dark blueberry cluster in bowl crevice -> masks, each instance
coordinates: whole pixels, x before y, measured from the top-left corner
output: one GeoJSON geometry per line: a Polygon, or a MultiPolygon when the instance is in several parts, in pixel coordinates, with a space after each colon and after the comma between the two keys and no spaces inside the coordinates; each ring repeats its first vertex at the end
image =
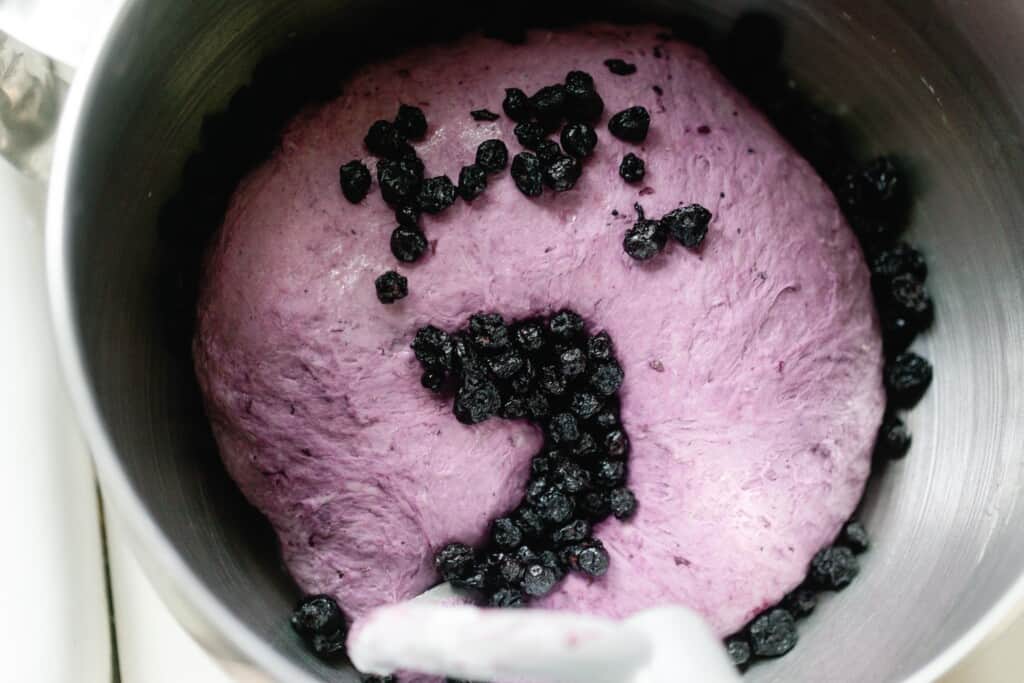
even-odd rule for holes
{"type": "Polygon", "coordinates": [[[515,607],[548,594],[569,570],[597,578],[608,570],[609,556],[593,527],[612,516],[622,521],[634,515],[638,500],[626,486],[629,438],[619,416],[618,393],[625,376],[615,356],[612,338],[604,331],[588,335],[583,318],[569,309],[548,316],[530,318],[508,323],[497,313],[479,313],[470,317],[466,328],[450,333],[430,325],[418,330],[411,347],[423,370],[421,385],[452,399],[454,416],[469,426],[494,417],[529,421],[543,429],[544,447],[533,459],[524,497],[518,506],[492,522],[487,542],[475,548],[454,539],[437,553],[435,561],[440,578],[475,594],[482,603],[495,607],[515,607]]]}

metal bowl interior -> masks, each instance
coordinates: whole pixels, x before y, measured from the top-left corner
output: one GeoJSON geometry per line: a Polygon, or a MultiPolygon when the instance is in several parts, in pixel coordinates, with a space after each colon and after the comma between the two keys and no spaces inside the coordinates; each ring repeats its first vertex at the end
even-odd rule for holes
{"type": "MultiPolygon", "coordinates": [[[[1023,498],[1024,386],[1024,152],[1024,83],[1019,80],[1024,8],[997,0],[966,4],[944,0],[844,2],[663,1],[639,3],[660,14],[696,13],[718,28],[752,4],[780,16],[787,28],[785,59],[796,78],[847,109],[867,153],[895,151],[911,160],[919,191],[910,239],[923,247],[929,259],[938,323],[917,346],[937,367],[934,387],[909,419],[915,438],[911,454],[871,487],[863,514],[876,542],[854,586],[826,601],[801,629],[801,644],[792,654],[750,672],[750,681],[931,679],[969,648],[1024,590],[1023,498]]],[[[105,43],[83,67],[68,104],[54,167],[48,228],[51,295],[63,359],[108,500],[132,530],[136,551],[173,609],[207,646],[229,660],[250,665],[275,680],[357,680],[354,674],[328,669],[310,657],[290,631],[286,617],[297,594],[281,565],[269,527],[245,503],[219,464],[187,359],[164,344],[157,290],[156,212],[176,186],[182,163],[197,144],[202,115],[220,109],[266,53],[333,25],[363,38],[381,33],[387,3],[362,1],[154,3],[129,0],[105,43]]]]}

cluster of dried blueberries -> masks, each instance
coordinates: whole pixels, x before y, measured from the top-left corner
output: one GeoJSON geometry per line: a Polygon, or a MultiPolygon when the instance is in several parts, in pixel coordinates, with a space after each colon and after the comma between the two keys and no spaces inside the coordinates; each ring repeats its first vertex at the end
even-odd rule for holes
{"type": "Polygon", "coordinates": [[[882,374],[889,404],[876,444],[876,464],[903,457],[911,445],[911,436],[898,412],[912,408],[923,396],[933,379],[933,368],[927,359],[907,349],[918,334],[928,329],[934,322],[934,305],[925,285],[928,269],[923,255],[900,238],[909,214],[910,194],[905,177],[891,157],[880,157],[860,166],[854,166],[830,183],[860,241],[869,265],[873,293],[882,329],[886,363],[882,374]]]}
{"type": "MultiPolygon", "coordinates": [[[[518,189],[528,197],[541,196],[545,186],[558,193],[572,189],[582,174],[582,162],[593,154],[598,142],[598,136],[593,126],[604,112],[604,101],[596,90],[593,77],[584,71],[575,70],[568,73],[564,82],[545,86],[531,96],[517,88],[507,88],[502,107],[507,116],[517,122],[514,131],[517,140],[525,150],[513,158],[512,175],[518,189]],[[547,136],[558,132],[561,145],[547,136]]],[[[616,138],[637,143],[645,140],[650,124],[650,115],[644,107],[634,106],[616,114],[609,120],[609,130],[616,138]]],[[[638,171],[635,156],[624,173],[635,180],[643,175],[642,160],[638,171]]]]}
{"type": "Polygon", "coordinates": [[[812,613],[816,606],[818,593],[825,591],[838,591],[848,586],[859,573],[859,564],[856,556],[869,548],[869,540],[864,528],[858,521],[850,521],[844,527],[839,539],[834,544],[819,551],[812,559],[807,578],[803,584],[788,594],[780,604],[761,613],[742,631],[726,639],[725,644],[728,652],[733,661],[741,670],[746,669],[756,658],[776,658],[788,653],[797,643],[798,637],[796,620],[812,613]]]}
{"type": "Polygon", "coordinates": [[[613,515],[620,520],[632,517],[637,505],[635,496],[625,485],[629,439],[619,417],[617,395],[624,377],[608,333],[587,334],[582,317],[566,309],[545,319],[533,318],[507,324],[498,313],[472,315],[466,328],[451,334],[431,325],[418,330],[411,347],[423,368],[422,385],[434,391],[454,394],[453,412],[458,420],[470,425],[494,417],[531,420],[543,429],[546,445],[533,460],[524,500],[506,516],[494,520],[487,544],[477,549],[455,541],[443,547],[434,560],[442,578],[457,587],[478,592],[484,603],[498,607],[520,606],[530,599],[548,594],[570,569],[597,578],[608,570],[609,556],[601,542],[593,536],[593,526],[613,515]]]}
{"type": "MultiPolygon", "coordinates": [[[[378,157],[377,179],[384,201],[393,207],[398,225],[391,234],[390,246],[395,258],[404,263],[418,262],[429,246],[420,224],[421,213],[438,214],[452,205],[458,196],[470,202],[486,191],[488,176],[506,168],[510,154],[503,140],[489,139],[478,147],[474,163],[461,167],[457,186],[447,175],[426,178],[424,165],[410,142],[424,139],[428,123],[422,109],[402,103],[393,121],[375,120],[363,140],[369,152],[378,157]]],[[[546,186],[557,193],[571,190],[582,175],[582,161],[593,154],[599,139],[593,126],[600,117],[605,106],[590,74],[579,70],[568,72],[564,82],[545,86],[531,96],[517,88],[507,88],[501,108],[515,122],[514,135],[524,150],[513,157],[510,171],[517,188],[528,197],[540,197],[546,186]],[[547,137],[559,131],[560,143],[547,137]]],[[[637,259],[650,258],[663,248],[670,233],[686,246],[695,247],[703,237],[699,223],[701,215],[692,213],[696,205],[675,211],[652,228],[641,219],[627,237],[626,250],[637,259]]],[[[632,106],[612,116],[607,124],[611,134],[623,141],[639,144],[645,140],[650,126],[650,113],[642,106],[632,106]]],[[[349,202],[358,203],[366,197],[372,184],[371,170],[359,159],[342,164],[338,172],[342,194],[349,202]]],[[[375,279],[377,298],[388,305],[408,296],[408,279],[393,269],[375,279]]],[[[645,162],[631,152],[623,157],[618,172],[627,183],[638,183],[645,177],[645,162]]],[[[611,72],[625,76],[636,72],[636,67],[617,60],[606,60],[611,72]]],[[[473,120],[490,122],[500,117],[486,108],[470,112],[473,120]]]]}
{"type": "MultiPolygon", "coordinates": [[[[390,236],[390,247],[394,257],[405,264],[420,260],[429,246],[420,224],[421,214],[438,214],[450,207],[458,196],[469,202],[482,194],[487,184],[487,176],[503,170],[508,165],[508,149],[501,140],[486,140],[478,147],[475,162],[461,168],[457,187],[448,176],[425,177],[425,167],[409,141],[423,140],[427,131],[427,119],[419,107],[401,104],[394,121],[378,120],[372,124],[364,139],[367,149],[377,157],[377,179],[383,200],[394,209],[397,225],[390,236]]],[[[358,203],[367,196],[372,183],[371,170],[359,159],[347,162],[339,168],[341,192],[349,202],[358,203]]],[[[375,282],[378,300],[389,305],[408,295],[408,279],[391,269],[378,277],[375,282]]]]}
{"type": "Polygon", "coordinates": [[[641,261],[649,260],[661,252],[665,247],[670,236],[683,246],[690,249],[698,249],[706,235],[712,216],[708,210],[699,204],[692,204],[673,210],[658,220],[646,218],[644,211],[638,202],[634,207],[639,218],[625,234],[622,247],[631,258],[641,261]]]}

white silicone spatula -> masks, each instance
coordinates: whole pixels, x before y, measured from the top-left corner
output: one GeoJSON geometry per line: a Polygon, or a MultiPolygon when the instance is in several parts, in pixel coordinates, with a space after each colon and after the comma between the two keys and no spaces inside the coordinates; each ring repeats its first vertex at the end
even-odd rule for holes
{"type": "Polygon", "coordinates": [[[483,609],[461,604],[446,584],[410,601],[379,608],[360,621],[349,638],[349,656],[358,670],[383,676],[403,669],[470,680],[519,681],[541,683],[729,683],[740,680],[718,638],[696,613],[682,607],[663,607],[644,611],[622,621],[578,614],[532,609],[483,609]]]}

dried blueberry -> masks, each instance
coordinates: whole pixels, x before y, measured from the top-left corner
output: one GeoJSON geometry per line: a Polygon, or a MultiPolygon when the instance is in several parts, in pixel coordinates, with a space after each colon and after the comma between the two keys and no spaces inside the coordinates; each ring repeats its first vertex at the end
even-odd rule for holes
{"type": "Polygon", "coordinates": [[[619,423],[618,418],[614,412],[610,410],[606,410],[599,414],[595,417],[594,422],[600,428],[609,430],[618,427],[619,423]]]}
{"type": "Polygon", "coordinates": [[[747,640],[740,636],[734,636],[727,639],[725,643],[727,653],[734,665],[741,671],[745,670],[749,666],[752,656],[752,652],[750,644],[747,640]]]}
{"type": "MultiPolygon", "coordinates": [[[[468,328],[470,340],[479,348],[490,352],[505,350],[510,344],[510,336],[509,329],[501,315],[496,313],[478,313],[470,316],[468,328]]],[[[518,371],[521,364],[515,369],[518,371]]]]}
{"type": "Polygon", "coordinates": [[[541,162],[537,156],[530,152],[523,152],[516,155],[512,161],[511,174],[518,189],[525,195],[529,197],[536,197],[541,195],[543,191],[543,171],[541,162]]]}
{"type": "Polygon", "coordinates": [[[474,550],[465,544],[455,542],[445,545],[435,556],[434,564],[444,581],[448,581],[466,577],[472,572],[476,564],[476,556],[474,550]]]}
{"type": "Polygon", "coordinates": [[[498,412],[499,417],[511,420],[526,418],[528,414],[524,399],[517,397],[512,397],[504,402],[498,412]]]}
{"type": "Polygon", "coordinates": [[[586,123],[578,122],[564,126],[560,136],[561,144],[566,153],[576,158],[585,158],[592,155],[598,141],[597,135],[593,127],[586,123]]]}
{"type": "Polygon", "coordinates": [[[903,421],[895,415],[887,414],[884,418],[877,437],[874,454],[876,458],[887,460],[894,460],[904,458],[912,444],[912,436],[903,421]]]}
{"type": "Polygon", "coordinates": [[[463,384],[459,388],[455,398],[453,411],[457,419],[464,424],[476,424],[483,421],[496,414],[501,407],[502,403],[499,391],[495,384],[488,379],[486,375],[475,370],[463,374],[463,384]]]}
{"type": "Polygon", "coordinates": [[[541,143],[545,140],[545,130],[541,125],[534,121],[530,120],[521,122],[516,125],[513,132],[518,142],[525,148],[531,150],[536,150],[541,143]]]}
{"type": "Polygon", "coordinates": [[[541,350],[545,344],[545,338],[543,326],[539,321],[533,320],[529,320],[518,324],[514,327],[514,338],[516,343],[520,348],[529,353],[535,353],[541,350]]]}
{"type": "Polygon", "coordinates": [[[625,234],[623,241],[623,247],[627,254],[634,259],[642,261],[651,259],[663,250],[667,242],[667,234],[658,221],[647,219],[640,219],[625,234]]]}
{"type": "Polygon", "coordinates": [[[581,348],[571,347],[562,351],[559,357],[559,367],[561,372],[566,378],[570,380],[583,374],[586,370],[586,357],[581,348]]]}
{"type": "Polygon", "coordinates": [[[589,73],[578,70],[573,70],[566,75],[565,84],[566,90],[572,92],[578,92],[591,91],[595,90],[595,83],[593,78],[589,73]]]}
{"type": "Polygon", "coordinates": [[[465,333],[460,332],[452,336],[452,369],[457,373],[466,373],[474,369],[479,370],[479,361],[477,350],[471,343],[468,337],[465,333]]]}
{"type": "Polygon", "coordinates": [[[420,211],[411,203],[399,204],[395,209],[395,217],[399,225],[411,228],[419,228],[419,223],[420,211]]]}
{"type": "Polygon", "coordinates": [[[571,71],[566,78],[566,117],[571,121],[577,121],[593,123],[599,119],[604,110],[604,102],[595,89],[592,77],[587,73],[580,71],[571,71]]]}
{"type": "Polygon", "coordinates": [[[581,316],[575,312],[567,309],[563,309],[552,316],[548,323],[548,328],[553,338],[558,340],[567,342],[572,341],[581,335],[584,330],[584,322],[581,316]]]}
{"type": "Polygon", "coordinates": [[[522,580],[526,568],[524,563],[514,556],[505,556],[500,562],[498,566],[498,579],[501,584],[510,585],[518,585],[522,580]]]}
{"type": "Polygon", "coordinates": [[[582,432],[579,439],[572,447],[572,456],[578,460],[585,461],[594,458],[598,453],[598,445],[592,434],[588,432],[582,432]]]}
{"type": "Polygon", "coordinates": [[[633,106],[614,115],[610,120],[608,126],[612,135],[621,140],[628,142],[638,143],[645,140],[650,126],[650,115],[645,107],[639,106],[633,106]]]}
{"type": "Polygon", "coordinates": [[[589,380],[590,386],[595,389],[599,395],[610,396],[617,392],[621,386],[624,378],[624,374],[621,367],[614,361],[609,361],[598,365],[591,374],[589,380]]]}
{"type": "Polygon", "coordinates": [[[422,109],[409,105],[401,104],[394,122],[394,127],[406,140],[420,140],[426,135],[427,127],[427,121],[422,109]]]}
{"type": "Polygon", "coordinates": [[[581,514],[594,523],[601,521],[607,518],[610,513],[610,498],[608,493],[603,491],[588,491],[579,496],[579,510],[581,514]]]}
{"type": "Polygon", "coordinates": [[[555,551],[550,549],[542,551],[539,555],[539,560],[542,565],[552,570],[555,574],[557,580],[561,580],[565,576],[566,568],[555,551]]]}
{"type": "Polygon", "coordinates": [[[537,391],[528,395],[525,400],[526,409],[531,418],[535,420],[547,417],[550,413],[550,405],[546,397],[537,391]]]}
{"type": "Polygon", "coordinates": [[[401,262],[415,262],[424,254],[427,248],[427,241],[425,235],[417,228],[399,226],[392,232],[390,243],[392,254],[401,262]]]}
{"type": "Polygon", "coordinates": [[[847,523],[843,528],[841,536],[841,543],[845,546],[851,549],[854,553],[859,554],[868,550],[869,546],[869,539],[866,530],[860,522],[854,520],[847,523]]]}
{"type": "Polygon", "coordinates": [[[482,570],[476,569],[464,577],[451,580],[452,586],[456,588],[478,590],[483,589],[487,583],[487,578],[485,574],[482,570]]]}
{"type": "Polygon", "coordinates": [[[421,384],[423,387],[435,392],[441,391],[445,378],[443,372],[436,370],[426,370],[421,377],[421,384]]]}
{"type": "Polygon", "coordinates": [[[460,171],[458,186],[458,193],[465,201],[471,201],[481,195],[487,187],[487,181],[486,172],[483,167],[476,164],[465,165],[460,171]]]}
{"type": "Polygon", "coordinates": [[[566,109],[566,117],[571,121],[582,121],[586,123],[596,123],[604,109],[604,101],[601,96],[592,90],[582,92],[569,92],[568,105],[566,109]]]}
{"type": "Polygon", "coordinates": [[[357,203],[364,199],[368,192],[371,184],[371,176],[369,170],[364,163],[358,160],[353,160],[341,166],[339,170],[340,184],[343,195],[350,203],[357,203]]]}
{"type": "Polygon", "coordinates": [[[548,130],[552,130],[558,127],[564,117],[567,104],[567,94],[564,84],[554,84],[543,87],[530,98],[532,110],[538,121],[548,130]]]}
{"type": "Polygon", "coordinates": [[[553,474],[556,464],[555,459],[546,453],[542,453],[534,457],[531,462],[531,475],[535,477],[540,477],[549,474],[553,474]]]}
{"type": "Polygon", "coordinates": [[[545,533],[546,527],[546,523],[537,510],[530,506],[521,506],[514,514],[514,518],[526,537],[539,538],[545,533]]]}
{"type": "Polygon", "coordinates": [[[504,548],[513,549],[519,546],[522,542],[522,531],[513,519],[506,517],[496,519],[493,524],[491,537],[495,545],[504,548]]]}
{"type": "Polygon", "coordinates": [[[515,557],[521,562],[525,564],[529,564],[539,560],[539,556],[527,545],[523,545],[516,550],[515,557]]]}
{"type": "Polygon", "coordinates": [[[574,510],[574,501],[570,496],[556,489],[548,489],[538,500],[536,508],[542,519],[554,524],[563,524],[571,520],[574,510]]]}
{"type": "Polygon", "coordinates": [[[541,390],[551,396],[560,396],[565,393],[567,386],[566,380],[557,367],[549,365],[540,368],[539,381],[541,390]]]}
{"type": "Polygon", "coordinates": [[[452,367],[453,344],[452,338],[447,333],[432,325],[427,325],[417,331],[411,347],[417,360],[426,368],[447,370],[452,367]]]}
{"type": "Polygon", "coordinates": [[[870,264],[873,280],[887,282],[900,275],[910,275],[920,282],[924,282],[927,277],[927,265],[921,253],[904,242],[899,242],[890,248],[880,252],[872,259],[870,264]]]}
{"type": "Polygon", "coordinates": [[[591,527],[589,523],[583,520],[576,520],[556,530],[552,535],[552,541],[558,546],[577,544],[583,541],[590,536],[591,531],[591,527]]]}
{"type": "Polygon", "coordinates": [[[924,285],[911,274],[902,274],[893,278],[884,286],[884,290],[880,293],[879,302],[880,308],[888,315],[906,320],[916,329],[920,331],[928,328],[932,324],[934,317],[933,303],[924,285]]]}
{"type": "Polygon", "coordinates": [[[573,394],[571,401],[571,411],[581,419],[588,419],[594,416],[602,409],[603,405],[602,399],[589,392],[581,391],[573,394]]]}
{"type": "Polygon", "coordinates": [[[558,143],[552,140],[544,139],[536,147],[535,151],[542,164],[545,169],[563,156],[561,149],[558,143]]]}
{"type": "MultiPolygon", "coordinates": [[[[556,488],[566,493],[575,495],[583,490],[589,485],[590,479],[589,473],[576,463],[567,461],[562,461],[557,464],[551,474],[551,478],[556,488]]],[[[582,436],[589,436],[587,433],[582,436]]]]}
{"type": "Polygon", "coordinates": [[[524,598],[522,594],[519,590],[512,588],[501,588],[494,592],[489,600],[489,606],[499,608],[512,608],[524,606],[524,598]]]}
{"type": "Polygon", "coordinates": [[[587,354],[590,359],[600,361],[609,360],[613,355],[613,342],[606,331],[601,331],[588,339],[587,344],[587,354]]]}
{"type": "Polygon", "coordinates": [[[818,552],[812,560],[809,575],[810,579],[817,585],[823,588],[835,590],[841,590],[850,584],[859,572],[859,564],[853,552],[848,548],[840,546],[831,546],[818,552]]]}
{"type": "Polygon", "coordinates": [[[541,496],[548,491],[551,485],[546,477],[541,476],[533,479],[528,482],[526,487],[525,498],[528,504],[536,506],[541,496]]]}
{"type": "Polygon", "coordinates": [[[290,618],[291,626],[313,650],[316,655],[323,658],[328,658],[344,653],[347,628],[344,616],[334,599],[325,595],[313,595],[305,598],[297,605],[290,618]]]}
{"type": "Polygon", "coordinates": [[[673,210],[664,216],[661,220],[662,229],[669,234],[685,247],[693,249],[699,246],[705,238],[712,215],[707,209],[698,204],[692,204],[685,207],[673,210]]]}
{"type": "Polygon", "coordinates": [[[502,105],[504,111],[507,116],[514,121],[520,122],[528,119],[532,114],[532,110],[529,97],[521,89],[515,88],[508,88],[504,99],[502,105]]]}
{"type": "Polygon", "coordinates": [[[838,193],[846,209],[854,214],[889,221],[901,221],[907,208],[908,196],[907,185],[902,173],[897,167],[893,159],[886,157],[880,157],[869,162],[862,167],[847,174],[838,193]]]}
{"type": "Polygon", "coordinates": [[[617,58],[604,60],[604,64],[612,74],[623,76],[636,73],[637,69],[636,65],[617,58]]]}
{"type": "Polygon", "coordinates": [[[507,147],[503,141],[496,139],[492,139],[483,141],[477,148],[475,159],[477,165],[489,173],[495,173],[504,169],[508,163],[508,151],[507,147]]]}
{"type": "Polygon", "coordinates": [[[618,519],[623,520],[629,518],[635,513],[637,505],[635,494],[627,488],[623,487],[619,487],[612,490],[609,495],[609,501],[611,513],[618,519]]]}
{"type": "Polygon", "coordinates": [[[534,386],[535,371],[532,363],[527,357],[523,362],[522,367],[518,373],[513,377],[510,383],[510,387],[513,392],[520,396],[524,396],[530,393],[534,386]]]}
{"type": "Polygon", "coordinates": [[[455,202],[456,188],[448,176],[443,175],[424,180],[417,198],[417,204],[422,211],[432,214],[437,214],[451,206],[455,202]]]}
{"type": "Polygon", "coordinates": [[[550,568],[538,563],[529,565],[526,569],[522,581],[522,591],[528,595],[535,597],[540,597],[549,593],[556,583],[558,578],[555,572],[550,568]]]}
{"type": "Polygon", "coordinates": [[[887,357],[891,357],[907,349],[920,330],[908,320],[891,311],[883,310],[879,312],[881,320],[884,350],[887,357]]]}
{"type": "Polygon", "coordinates": [[[471,110],[471,116],[475,121],[492,122],[497,120],[500,118],[499,114],[486,109],[471,110]]]}
{"type": "Polygon", "coordinates": [[[803,585],[797,588],[787,595],[783,602],[784,607],[796,617],[803,617],[812,613],[817,605],[817,593],[813,588],[803,585]]]}
{"type": "Polygon", "coordinates": [[[598,464],[594,474],[595,481],[599,486],[610,489],[616,487],[624,481],[626,472],[625,464],[619,460],[602,460],[598,464]]]}
{"type": "Polygon", "coordinates": [[[644,179],[646,167],[644,161],[633,153],[628,153],[623,158],[619,167],[619,175],[628,183],[636,183],[640,182],[644,179]]]}
{"type": "Polygon", "coordinates": [[[399,131],[392,123],[384,120],[379,120],[373,123],[364,139],[364,143],[371,153],[379,157],[392,160],[398,160],[415,154],[413,150],[399,131]]]}
{"type": "Polygon", "coordinates": [[[544,168],[544,183],[560,194],[574,187],[583,172],[583,168],[578,160],[571,157],[560,157],[544,168]]]}
{"type": "Polygon", "coordinates": [[[500,379],[510,379],[522,369],[526,361],[518,352],[510,350],[501,353],[494,357],[488,359],[488,366],[493,374],[500,379]]]}
{"type": "Polygon", "coordinates": [[[622,458],[628,453],[629,447],[629,441],[625,432],[621,429],[613,429],[606,434],[604,440],[604,448],[611,458],[622,458]]]}
{"type": "Polygon", "coordinates": [[[576,442],[579,438],[580,434],[577,419],[570,413],[565,412],[556,414],[552,417],[549,423],[547,432],[553,443],[558,444],[566,444],[576,442]]]}
{"type": "Polygon", "coordinates": [[[594,577],[603,576],[607,571],[609,563],[609,556],[602,543],[596,539],[590,539],[574,547],[568,558],[568,564],[573,569],[594,577]]]}
{"type": "Polygon", "coordinates": [[[762,657],[778,657],[787,653],[796,645],[798,638],[795,620],[789,612],[781,608],[776,608],[759,616],[752,622],[749,628],[749,635],[754,655],[762,657]]]}
{"type": "Polygon", "coordinates": [[[931,364],[924,358],[912,352],[905,352],[900,354],[886,364],[884,371],[884,380],[890,402],[898,408],[910,408],[920,400],[931,383],[933,374],[931,364]]]}
{"type": "Polygon", "coordinates": [[[387,271],[375,279],[375,287],[378,300],[382,303],[386,304],[390,304],[404,298],[408,295],[408,283],[407,278],[394,271],[387,271]]]}
{"type": "Polygon", "coordinates": [[[377,171],[378,181],[384,201],[390,204],[401,205],[413,202],[418,194],[423,180],[423,163],[415,157],[408,157],[400,160],[380,160],[377,165],[377,171]]]}

